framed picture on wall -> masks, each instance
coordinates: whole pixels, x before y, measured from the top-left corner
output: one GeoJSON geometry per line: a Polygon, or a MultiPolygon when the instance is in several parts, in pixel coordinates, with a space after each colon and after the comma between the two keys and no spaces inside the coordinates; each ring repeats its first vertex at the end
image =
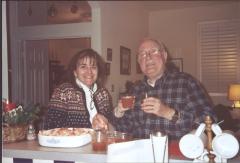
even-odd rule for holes
{"type": "Polygon", "coordinates": [[[107,48],[107,61],[112,61],[112,49],[111,48],[107,48]]]}
{"type": "Polygon", "coordinates": [[[181,58],[174,58],[170,60],[170,64],[171,62],[170,67],[171,68],[176,68],[181,72],[183,72],[183,59],[181,58]]]}
{"type": "Polygon", "coordinates": [[[131,51],[130,49],[123,46],[120,46],[120,74],[123,74],[130,75],[131,71],[131,51]]]}
{"type": "Polygon", "coordinates": [[[110,75],[110,63],[105,63],[105,69],[106,75],[110,75]]]}

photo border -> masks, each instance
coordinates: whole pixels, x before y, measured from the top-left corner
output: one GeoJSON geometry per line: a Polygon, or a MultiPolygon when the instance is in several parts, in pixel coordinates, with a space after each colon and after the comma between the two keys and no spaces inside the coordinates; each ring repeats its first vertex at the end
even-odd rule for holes
{"type": "Polygon", "coordinates": [[[183,72],[183,58],[173,58],[169,61],[171,62],[177,67],[180,72],[183,72]]]}
{"type": "Polygon", "coordinates": [[[106,62],[105,65],[105,72],[107,76],[110,75],[110,71],[111,67],[110,68],[111,64],[111,63],[106,62]]]}
{"type": "Polygon", "coordinates": [[[107,61],[112,61],[112,49],[111,48],[107,48],[107,61]]]}
{"type": "Polygon", "coordinates": [[[122,46],[120,46],[120,74],[124,74],[129,75],[131,74],[131,50],[129,48],[122,46]]]}

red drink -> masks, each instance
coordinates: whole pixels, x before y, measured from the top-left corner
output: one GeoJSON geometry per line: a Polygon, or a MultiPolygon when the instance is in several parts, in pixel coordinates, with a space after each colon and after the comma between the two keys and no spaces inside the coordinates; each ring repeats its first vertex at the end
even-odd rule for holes
{"type": "Polygon", "coordinates": [[[123,108],[133,108],[134,103],[135,101],[135,97],[133,96],[123,96],[121,99],[123,108]]]}
{"type": "Polygon", "coordinates": [[[94,135],[92,135],[92,149],[95,151],[106,151],[107,145],[106,133],[105,133],[100,130],[95,130],[94,135]]]}
{"type": "Polygon", "coordinates": [[[92,149],[95,151],[105,151],[107,150],[107,146],[110,144],[122,142],[129,141],[131,140],[131,136],[125,133],[120,132],[116,131],[100,132],[102,131],[95,131],[95,132],[92,138],[92,149]]]}
{"type": "Polygon", "coordinates": [[[106,141],[98,142],[93,141],[92,144],[92,149],[95,151],[106,151],[107,146],[107,142],[106,141]]]}

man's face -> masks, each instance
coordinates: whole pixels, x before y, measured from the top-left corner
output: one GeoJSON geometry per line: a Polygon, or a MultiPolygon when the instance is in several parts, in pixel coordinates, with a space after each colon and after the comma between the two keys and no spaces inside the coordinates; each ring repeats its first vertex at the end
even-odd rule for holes
{"type": "Polygon", "coordinates": [[[167,57],[167,53],[162,51],[160,51],[158,44],[157,45],[154,41],[148,40],[147,40],[140,44],[138,52],[138,62],[140,65],[142,71],[150,80],[154,80],[163,74],[163,73],[165,69],[165,65],[167,57]]]}

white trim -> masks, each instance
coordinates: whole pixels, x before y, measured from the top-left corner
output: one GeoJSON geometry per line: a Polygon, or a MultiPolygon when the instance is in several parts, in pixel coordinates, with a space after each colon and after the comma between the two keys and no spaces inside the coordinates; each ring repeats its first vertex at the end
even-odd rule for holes
{"type": "Polygon", "coordinates": [[[32,162],[35,163],[54,163],[54,160],[45,160],[33,159],[32,162]]]}
{"type": "Polygon", "coordinates": [[[2,1],[2,98],[9,99],[8,86],[8,59],[7,42],[7,31],[6,14],[6,1],[2,1]]]}
{"type": "Polygon", "coordinates": [[[2,157],[2,163],[13,163],[13,158],[2,157]]]}
{"type": "Polygon", "coordinates": [[[17,34],[18,32],[17,39],[22,40],[33,40],[40,39],[59,38],[65,38],[84,37],[88,37],[92,36],[93,31],[92,30],[92,24],[94,23],[74,23],[70,24],[63,24],[45,25],[33,26],[21,27],[17,28],[17,34]]]}
{"type": "Polygon", "coordinates": [[[209,93],[210,96],[219,97],[227,97],[227,93],[209,93]]]}
{"type": "Polygon", "coordinates": [[[228,20],[224,19],[222,20],[214,20],[216,21],[212,20],[214,21],[207,21],[197,23],[199,24],[203,24],[216,23],[220,23],[232,21],[239,21],[239,19],[226,19],[228,20]]]}

